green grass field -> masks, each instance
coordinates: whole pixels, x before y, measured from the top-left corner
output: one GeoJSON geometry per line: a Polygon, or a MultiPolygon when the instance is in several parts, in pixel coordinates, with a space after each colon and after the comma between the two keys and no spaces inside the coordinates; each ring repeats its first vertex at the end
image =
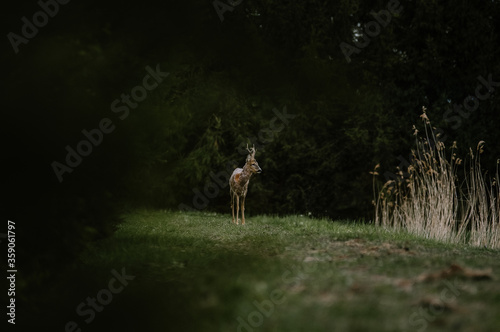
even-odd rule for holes
{"type": "MultiPolygon", "coordinates": [[[[75,265],[62,271],[42,290],[29,296],[30,303],[25,316],[19,313],[18,322],[33,327],[49,326],[63,332],[67,322],[72,321],[83,331],[383,331],[497,331],[500,326],[500,251],[440,243],[353,222],[332,222],[297,216],[284,217],[248,216],[246,226],[231,225],[229,215],[142,210],[126,214],[123,222],[112,237],[92,244],[75,265]],[[114,277],[113,270],[129,275],[126,286],[119,287],[119,282],[110,282],[114,277]],[[96,305],[98,310],[85,303],[87,298],[100,298],[96,305]],[[81,316],[75,310],[80,306],[81,316]]],[[[72,331],[71,322],[67,330],[72,331]]]]}

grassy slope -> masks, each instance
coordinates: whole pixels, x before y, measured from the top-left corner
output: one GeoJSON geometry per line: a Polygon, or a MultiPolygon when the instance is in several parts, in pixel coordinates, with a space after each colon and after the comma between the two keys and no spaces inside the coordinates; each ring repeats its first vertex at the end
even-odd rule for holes
{"type": "MultiPolygon", "coordinates": [[[[232,225],[228,215],[150,211],[136,211],[125,216],[126,221],[112,237],[95,244],[86,253],[77,266],[64,272],[40,294],[36,294],[40,303],[31,303],[36,310],[29,322],[38,327],[44,322],[49,322],[62,331],[67,320],[75,320],[84,331],[126,330],[131,331],[237,331],[240,319],[248,324],[239,331],[492,331],[500,327],[500,285],[496,279],[500,274],[500,252],[455,245],[446,245],[384,230],[368,225],[313,220],[303,217],[278,218],[266,216],[249,217],[245,227],[232,225]],[[113,269],[122,270],[136,277],[87,325],[75,312],[76,306],[88,296],[95,297],[99,290],[107,287],[113,269]],[[475,270],[491,268],[492,272],[469,271],[446,274],[452,263],[475,270]],[[259,313],[257,307],[261,303],[264,314],[259,313]]],[[[27,323],[28,318],[19,316],[17,321],[27,323]]]]}

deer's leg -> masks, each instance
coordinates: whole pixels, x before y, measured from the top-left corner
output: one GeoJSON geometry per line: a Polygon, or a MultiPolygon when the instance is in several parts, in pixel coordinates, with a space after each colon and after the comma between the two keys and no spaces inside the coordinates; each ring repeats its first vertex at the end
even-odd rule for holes
{"type": "Polygon", "coordinates": [[[238,226],[239,222],[238,216],[239,214],[239,205],[240,199],[239,195],[236,195],[236,223],[238,226]]]}
{"type": "Polygon", "coordinates": [[[245,218],[244,214],[245,206],[245,200],[246,196],[243,196],[242,199],[242,209],[241,207],[242,215],[242,225],[245,225],[245,218]]]}
{"type": "Polygon", "coordinates": [[[231,202],[232,216],[232,223],[235,223],[234,214],[234,194],[231,190],[230,194],[231,198],[231,202]]]}

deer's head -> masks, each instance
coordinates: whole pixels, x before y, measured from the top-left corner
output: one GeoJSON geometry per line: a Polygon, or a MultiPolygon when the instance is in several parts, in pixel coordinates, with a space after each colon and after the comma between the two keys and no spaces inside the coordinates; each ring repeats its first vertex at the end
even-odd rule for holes
{"type": "Polygon", "coordinates": [[[262,170],[259,166],[257,161],[255,160],[255,156],[256,150],[254,146],[250,149],[249,150],[248,146],[247,144],[247,149],[249,153],[246,160],[246,164],[250,169],[252,173],[260,173],[263,171],[262,170]]]}

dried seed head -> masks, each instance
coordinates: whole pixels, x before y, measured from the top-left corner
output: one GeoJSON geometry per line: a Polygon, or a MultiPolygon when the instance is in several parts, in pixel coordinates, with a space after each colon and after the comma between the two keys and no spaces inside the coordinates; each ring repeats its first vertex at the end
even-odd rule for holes
{"type": "Polygon", "coordinates": [[[413,133],[414,136],[417,136],[419,131],[418,130],[415,126],[414,124],[412,128],[414,132],[413,133]]]}
{"type": "Polygon", "coordinates": [[[453,141],[452,149],[457,149],[457,142],[455,141],[453,141]]]}
{"type": "Polygon", "coordinates": [[[431,175],[433,174],[437,174],[435,175],[439,174],[437,171],[431,168],[427,171],[427,174],[431,175]]]}
{"type": "Polygon", "coordinates": [[[425,110],[423,107],[423,112],[420,116],[423,121],[427,124],[430,124],[430,121],[425,112],[425,110]]]}
{"type": "Polygon", "coordinates": [[[477,146],[477,150],[479,151],[479,155],[480,154],[484,152],[483,146],[485,145],[485,141],[480,141],[477,146]]]}
{"type": "Polygon", "coordinates": [[[383,185],[383,189],[384,189],[391,186],[394,182],[394,180],[390,180],[388,181],[383,185]]]}

